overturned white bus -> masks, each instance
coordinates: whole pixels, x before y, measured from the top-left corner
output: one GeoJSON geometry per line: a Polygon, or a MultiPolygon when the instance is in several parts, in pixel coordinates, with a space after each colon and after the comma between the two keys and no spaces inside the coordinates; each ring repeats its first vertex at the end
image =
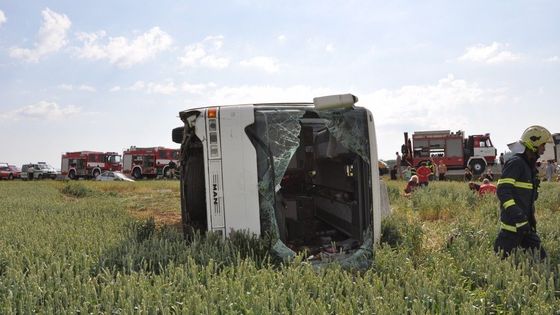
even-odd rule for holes
{"type": "Polygon", "coordinates": [[[182,220],[184,230],[212,231],[227,236],[231,231],[244,230],[261,236],[266,235],[272,239],[271,253],[283,259],[293,257],[295,253],[305,251],[311,261],[338,261],[343,264],[360,264],[370,259],[374,244],[380,239],[381,202],[375,129],[372,113],[364,108],[354,106],[358,99],[350,94],[314,98],[314,103],[286,103],[215,106],[186,110],[179,113],[184,125],[172,131],[173,141],[181,144],[180,162],[181,168],[181,198],[182,220]]]}

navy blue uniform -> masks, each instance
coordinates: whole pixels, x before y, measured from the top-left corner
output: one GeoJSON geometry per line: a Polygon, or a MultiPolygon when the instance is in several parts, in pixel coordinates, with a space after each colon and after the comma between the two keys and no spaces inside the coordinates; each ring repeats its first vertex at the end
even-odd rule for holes
{"type": "Polygon", "coordinates": [[[541,246],[541,242],[539,237],[536,232],[536,224],[534,203],[538,196],[539,181],[537,177],[537,170],[534,162],[530,162],[524,154],[516,154],[506,162],[503,169],[501,178],[498,182],[497,193],[500,203],[500,222],[501,230],[494,244],[494,249],[496,252],[503,251],[504,256],[508,256],[514,249],[520,247],[524,249],[537,250],[543,260],[546,256],[546,252],[541,246]]]}

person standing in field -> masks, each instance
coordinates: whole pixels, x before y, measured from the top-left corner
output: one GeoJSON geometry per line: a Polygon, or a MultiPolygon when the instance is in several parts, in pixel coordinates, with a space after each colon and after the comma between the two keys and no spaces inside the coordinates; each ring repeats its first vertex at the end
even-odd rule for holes
{"type": "Polygon", "coordinates": [[[503,258],[509,256],[513,250],[520,248],[537,253],[541,259],[546,258],[546,252],[542,246],[536,229],[535,202],[538,197],[539,180],[537,174],[536,164],[537,160],[545,151],[545,144],[551,141],[552,137],[549,131],[541,126],[530,126],[523,133],[519,141],[509,147],[514,154],[504,165],[502,176],[497,185],[497,194],[500,204],[500,231],[494,243],[494,251],[501,254],[503,258]]]}
{"type": "Polygon", "coordinates": [[[428,186],[429,180],[429,178],[432,173],[430,169],[426,166],[426,162],[422,162],[421,166],[416,170],[416,174],[418,177],[419,182],[419,186],[428,186]]]}
{"type": "Polygon", "coordinates": [[[445,163],[442,162],[444,161],[440,161],[438,165],[439,176],[439,180],[442,181],[446,180],[446,178],[445,176],[447,172],[447,167],[445,163]]]}
{"type": "Polygon", "coordinates": [[[403,179],[402,166],[402,158],[399,154],[399,152],[396,152],[396,165],[398,173],[398,179],[403,179]]]}
{"type": "Polygon", "coordinates": [[[27,171],[28,175],[28,180],[33,180],[34,176],[34,169],[33,165],[29,164],[31,165],[28,165],[27,171]]]}
{"type": "Polygon", "coordinates": [[[464,175],[464,181],[469,182],[471,181],[473,176],[471,171],[469,167],[465,168],[464,175]]]}
{"type": "Polygon", "coordinates": [[[555,167],[552,160],[549,160],[547,163],[547,165],[545,171],[546,180],[551,183],[555,168],[555,167]]]}
{"type": "Polygon", "coordinates": [[[431,169],[434,176],[430,179],[433,180],[439,180],[439,169],[438,164],[434,162],[433,158],[431,158],[431,165],[432,165],[431,169]]]}

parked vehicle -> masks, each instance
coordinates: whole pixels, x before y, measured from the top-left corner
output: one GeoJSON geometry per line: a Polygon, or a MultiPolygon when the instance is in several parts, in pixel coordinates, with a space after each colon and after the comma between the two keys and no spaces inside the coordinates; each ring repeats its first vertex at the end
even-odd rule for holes
{"type": "Polygon", "coordinates": [[[56,179],[59,173],[55,168],[44,162],[39,162],[35,164],[34,163],[30,163],[22,165],[21,172],[21,178],[25,180],[30,179],[28,176],[32,173],[33,175],[33,179],[44,179],[48,178],[52,179],[56,179]],[[29,172],[29,168],[33,168],[33,172],[29,172]]]}
{"type": "Polygon", "coordinates": [[[544,154],[540,156],[538,161],[542,162],[545,161],[549,161],[551,160],[557,163],[560,156],[560,133],[554,133],[556,134],[552,134],[553,140],[551,143],[546,143],[545,146],[545,150],[544,154]]]}
{"type": "Polygon", "coordinates": [[[68,152],[62,155],[61,170],[62,175],[68,177],[69,179],[90,178],[95,178],[103,172],[108,170],[113,171],[120,171],[122,168],[121,163],[121,157],[118,153],[112,152],[79,151],[78,151],[76,152],[68,152]]]}
{"type": "Polygon", "coordinates": [[[96,177],[97,182],[98,181],[125,181],[134,182],[134,180],[128,177],[122,173],[118,171],[105,171],[96,177]]]}
{"type": "Polygon", "coordinates": [[[14,165],[9,165],[6,163],[0,163],[0,179],[6,179],[11,180],[19,178],[21,178],[21,170],[17,167],[14,165]]]}
{"type": "Polygon", "coordinates": [[[449,170],[458,169],[463,169],[469,167],[475,175],[479,175],[483,173],[488,165],[494,165],[497,152],[490,139],[490,134],[465,136],[463,131],[452,132],[448,130],[441,130],[437,131],[418,131],[413,133],[411,142],[406,131],[404,137],[405,142],[402,147],[403,160],[413,167],[419,167],[422,162],[431,161],[436,164],[443,160],[449,170]]]}
{"type": "Polygon", "coordinates": [[[145,177],[152,178],[161,177],[170,178],[174,177],[175,170],[177,169],[178,163],[179,150],[162,147],[150,147],[144,148],[132,146],[127,150],[123,152],[123,173],[136,179],[140,179],[145,177]]]}
{"type": "Polygon", "coordinates": [[[309,257],[321,261],[338,260],[342,265],[351,264],[371,254],[374,243],[379,242],[381,229],[381,195],[375,130],[372,113],[365,108],[355,107],[356,97],[350,94],[315,98],[313,103],[285,103],[206,107],[183,111],[178,114],[185,125],[172,130],[173,141],[181,144],[181,203],[183,228],[187,236],[192,230],[211,231],[226,237],[233,231],[246,231],[258,235],[271,237],[271,253],[283,259],[293,257],[296,252],[307,252],[309,257]]]}

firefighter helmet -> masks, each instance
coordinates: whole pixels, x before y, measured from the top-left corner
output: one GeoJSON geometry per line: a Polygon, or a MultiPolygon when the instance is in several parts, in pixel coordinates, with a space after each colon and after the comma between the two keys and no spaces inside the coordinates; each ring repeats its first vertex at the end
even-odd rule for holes
{"type": "Polygon", "coordinates": [[[525,147],[529,149],[534,152],[536,152],[539,146],[545,143],[552,141],[552,137],[550,132],[545,128],[541,126],[535,125],[527,128],[522,134],[521,141],[525,147]]]}

